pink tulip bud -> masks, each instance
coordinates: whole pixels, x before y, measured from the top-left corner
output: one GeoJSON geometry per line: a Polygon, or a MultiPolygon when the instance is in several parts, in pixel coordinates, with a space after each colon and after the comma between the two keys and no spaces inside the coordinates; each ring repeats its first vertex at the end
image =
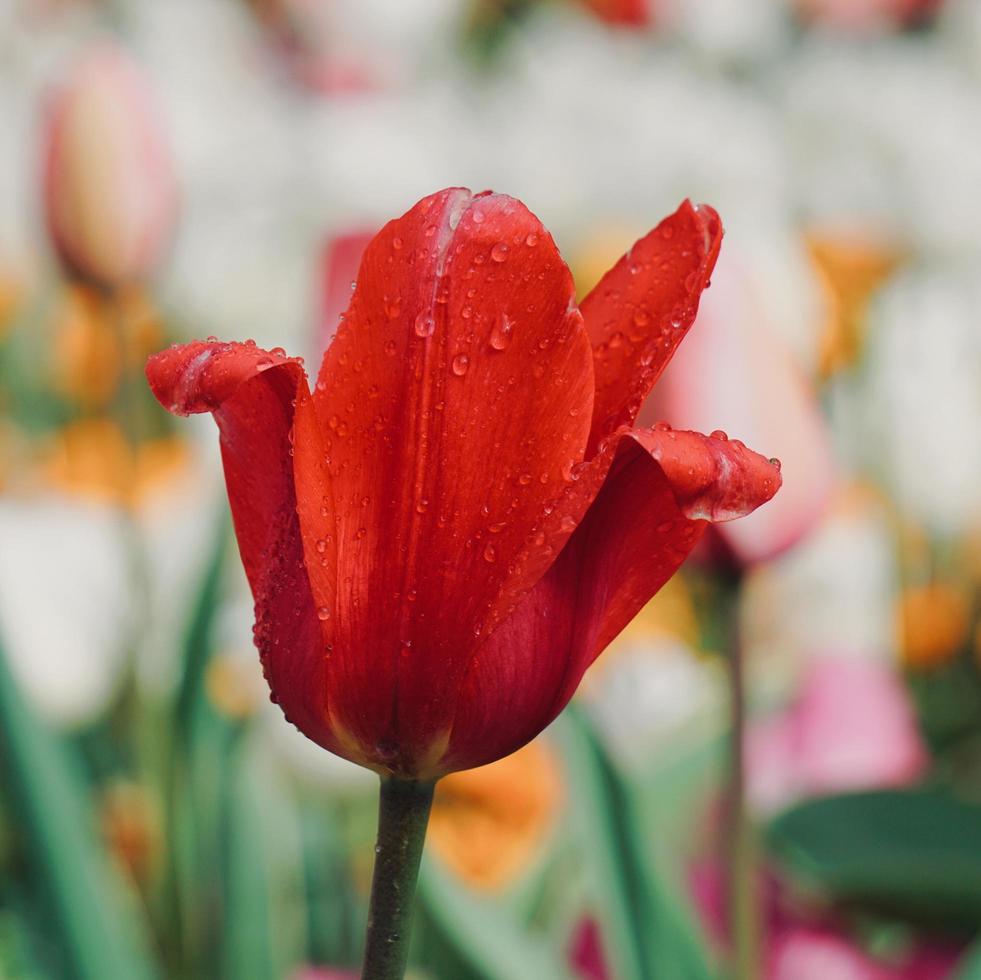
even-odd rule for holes
{"type": "Polygon", "coordinates": [[[46,124],[43,169],[44,203],[49,236],[68,275],[109,288],[145,278],[153,272],[169,242],[177,211],[177,193],[173,164],[153,99],[140,69],[124,50],[107,42],[92,49],[75,64],[53,96],[46,124]]]}
{"type": "Polygon", "coordinates": [[[742,521],[714,528],[739,563],[745,565],[772,558],[798,541],[818,522],[831,498],[835,469],[827,431],[812,391],[777,333],[765,323],[765,310],[738,264],[723,253],[713,275],[711,287],[704,293],[695,324],[655,388],[653,398],[643,415],[646,420],[662,419],[673,425],[724,430],[737,434],[760,451],[782,461],[783,491],[768,505],[742,521]]]}

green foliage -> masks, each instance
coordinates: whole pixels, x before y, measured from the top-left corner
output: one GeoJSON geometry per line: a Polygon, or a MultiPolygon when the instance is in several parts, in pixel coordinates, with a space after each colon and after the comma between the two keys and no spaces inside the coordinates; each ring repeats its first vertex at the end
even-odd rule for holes
{"type": "Polygon", "coordinates": [[[825,900],[905,918],[930,925],[974,931],[981,920],[981,806],[958,798],[944,788],[863,792],[807,801],[780,816],[769,829],[770,848],[801,887],[825,900]]]}

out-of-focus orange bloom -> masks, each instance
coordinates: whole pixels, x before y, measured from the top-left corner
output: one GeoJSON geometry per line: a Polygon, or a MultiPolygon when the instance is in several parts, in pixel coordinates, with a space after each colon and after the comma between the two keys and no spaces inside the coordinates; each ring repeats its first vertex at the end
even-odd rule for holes
{"type": "Polygon", "coordinates": [[[807,237],[808,248],[819,280],[824,288],[828,313],[821,339],[819,369],[822,376],[827,377],[855,362],[860,354],[864,343],[869,302],[874,293],[894,271],[901,259],[901,254],[896,246],[872,235],[814,230],[807,237]]]}
{"type": "Polygon", "coordinates": [[[547,837],[561,801],[562,790],[557,761],[545,742],[539,739],[507,757],[489,765],[448,775],[438,783],[427,840],[435,851],[452,869],[473,887],[486,890],[500,889],[515,880],[528,865],[547,837]]]}
{"type": "Polygon", "coordinates": [[[157,313],[145,292],[140,288],[122,289],[110,298],[89,287],[77,286],[67,290],[56,320],[51,355],[51,367],[53,386],[57,392],[87,408],[105,407],[116,394],[123,372],[134,372],[141,369],[146,357],[162,343],[163,333],[157,313]]]}
{"type": "Polygon", "coordinates": [[[969,603],[965,593],[949,583],[934,583],[926,586],[906,588],[899,599],[897,611],[899,632],[904,664],[913,669],[931,669],[947,663],[965,646],[969,627],[969,603]]]}
{"type": "Polygon", "coordinates": [[[130,782],[118,782],[107,788],[101,800],[100,817],[102,832],[110,851],[135,878],[145,877],[149,872],[159,845],[159,828],[156,811],[144,789],[138,785],[130,782]]]}
{"type": "Polygon", "coordinates": [[[206,689],[210,702],[220,714],[232,721],[242,721],[254,714],[261,703],[264,693],[261,680],[251,661],[230,652],[215,657],[209,662],[206,678],[206,689]]]}
{"type": "Polygon", "coordinates": [[[134,448],[128,442],[121,428],[112,420],[105,418],[92,418],[73,423],[54,435],[43,459],[42,469],[49,482],[61,490],[96,499],[131,505],[137,504],[152,490],[181,471],[189,460],[186,446],[175,437],[147,441],[134,448]]]}
{"type": "Polygon", "coordinates": [[[24,290],[22,281],[8,269],[0,267],[0,341],[5,336],[23,297],[24,290]]]}

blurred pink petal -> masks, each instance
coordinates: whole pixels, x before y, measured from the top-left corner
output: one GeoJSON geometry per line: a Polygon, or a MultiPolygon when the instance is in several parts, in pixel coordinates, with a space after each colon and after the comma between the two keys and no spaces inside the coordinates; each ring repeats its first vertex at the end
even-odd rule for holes
{"type": "Polygon", "coordinates": [[[318,966],[304,966],[294,974],[290,980],[358,980],[358,972],[318,966]]]}
{"type": "Polygon", "coordinates": [[[873,959],[844,937],[829,930],[807,927],[795,927],[780,938],[771,949],[769,980],[943,980],[952,976],[959,954],[953,949],[919,946],[898,961],[888,963],[873,959]]]}
{"type": "Polygon", "coordinates": [[[713,274],[711,287],[703,294],[696,322],[655,388],[651,404],[645,410],[641,420],[657,418],[703,431],[720,428],[735,433],[762,453],[779,458],[782,464],[783,488],[774,500],[744,520],[714,529],[740,564],[749,564],[770,558],[793,545],[817,523],[829,502],[836,472],[827,431],[812,391],[780,339],[765,323],[763,310],[748,281],[730,253],[723,253],[713,274]]]}
{"type": "Polygon", "coordinates": [[[780,808],[798,797],[858,789],[904,785],[922,776],[928,760],[905,687],[891,665],[874,660],[839,655],[814,659],[805,672],[798,700],[787,714],[753,727],[748,742],[749,788],[753,803],[766,813],[780,808]]]}
{"type": "Polygon", "coordinates": [[[885,28],[909,25],[931,17],[939,10],[944,0],[797,0],[796,6],[803,18],[847,33],[866,34],[879,31],[885,28]]]}
{"type": "Polygon", "coordinates": [[[54,247],[68,274],[109,288],[144,278],[153,272],[170,241],[177,213],[177,187],[171,156],[152,95],[139,67],[122,48],[108,42],[92,48],[76,63],[52,99],[47,120],[43,172],[44,203],[48,229],[54,247]]]}
{"type": "Polygon", "coordinates": [[[598,924],[592,917],[585,917],[577,924],[572,937],[569,958],[574,974],[582,980],[609,980],[610,975],[605,962],[602,945],[602,939],[598,924]]]}
{"type": "Polygon", "coordinates": [[[801,699],[796,710],[795,757],[801,782],[809,792],[819,793],[905,784],[919,778],[926,766],[926,755],[906,690],[896,671],[889,664],[867,659],[840,656],[817,659],[811,664],[805,677],[801,699]]]}

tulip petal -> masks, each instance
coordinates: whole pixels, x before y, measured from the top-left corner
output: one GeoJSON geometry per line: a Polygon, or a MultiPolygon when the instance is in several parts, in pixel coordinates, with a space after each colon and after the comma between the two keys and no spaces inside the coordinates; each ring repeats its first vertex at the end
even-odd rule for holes
{"type": "Polygon", "coordinates": [[[635,420],[643,402],[693,322],[702,290],[707,284],[719,252],[723,231],[718,214],[706,205],[693,206],[687,199],[677,210],[631,248],[584,299],[580,307],[594,351],[595,391],[592,426],[587,456],[592,455],[601,439],[635,420]]]}
{"type": "Polygon", "coordinates": [[[270,687],[288,719],[313,740],[338,754],[347,755],[327,725],[325,659],[322,635],[306,573],[290,459],[294,401],[308,391],[305,373],[299,360],[260,349],[254,344],[196,342],[163,351],[149,359],[146,374],[153,392],[164,407],[177,414],[212,412],[219,428],[227,490],[243,565],[252,590],[256,609],[255,639],[270,687]]]}
{"type": "Polygon", "coordinates": [[[512,198],[451,189],[429,197],[381,231],[365,251],[351,306],[324,360],[311,409],[304,406],[296,435],[296,483],[311,582],[318,606],[327,610],[323,635],[332,643],[331,688],[334,706],[350,712],[336,722],[380,758],[398,750],[389,765],[395,771],[416,767],[421,756],[437,751],[450,723],[456,686],[487,626],[538,580],[575,525],[549,527],[551,552],[528,547],[583,456],[592,413],[593,372],[589,343],[573,301],[573,281],[550,236],[532,214],[512,198]],[[344,576],[339,582],[311,549],[332,537],[344,576]],[[305,442],[319,426],[319,449],[310,450],[305,442]],[[325,478],[331,487],[331,501],[323,501],[325,478]],[[327,474],[315,471],[325,457],[327,474]]]}
{"type": "Polygon", "coordinates": [[[477,652],[460,687],[455,724],[441,765],[446,771],[478,765],[514,751],[544,728],[569,701],[586,669],[682,564],[710,521],[728,520],[749,512],[772,497],[780,485],[779,469],[735,440],[728,441],[696,433],[657,429],[623,432],[601,490],[554,565],[477,652]]]}

